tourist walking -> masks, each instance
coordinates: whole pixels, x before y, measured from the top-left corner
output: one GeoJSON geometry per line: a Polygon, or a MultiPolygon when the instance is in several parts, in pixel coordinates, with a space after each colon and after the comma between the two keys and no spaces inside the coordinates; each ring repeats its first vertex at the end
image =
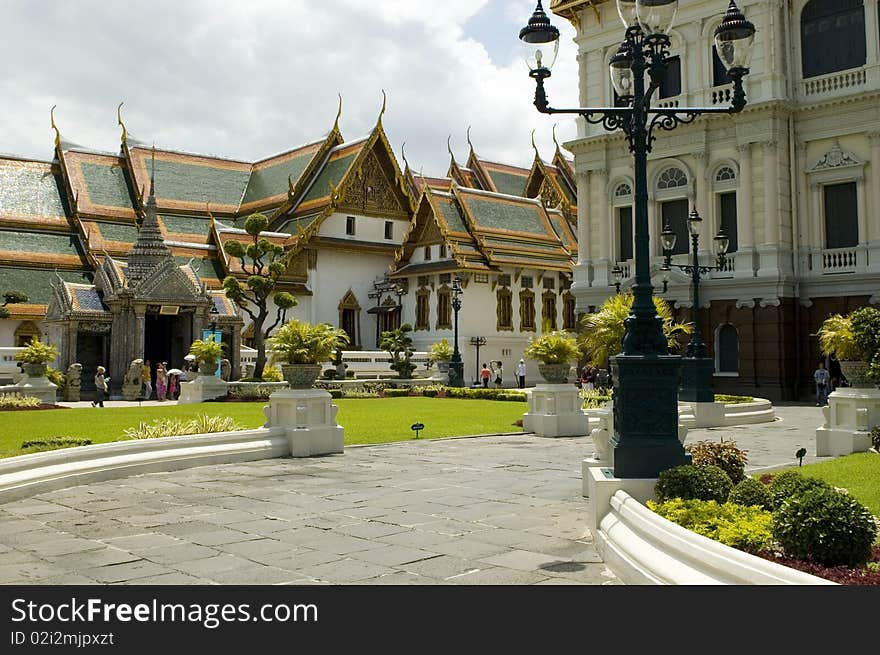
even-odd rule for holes
{"type": "Polygon", "coordinates": [[[169,374],[168,377],[168,387],[167,396],[168,400],[177,400],[177,393],[179,389],[178,374],[169,374]]]}
{"type": "Polygon", "coordinates": [[[825,369],[824,363],[820,361],[814,373],[814,378],[816,393],[816,405],[821,407],[828,404],[829,386],[831,382],[830,372],[825,369]]]}
{"type": "Polygon", "coordinates": [[[482,368],[480,373],[480,377],[482,384],[483,388],[488,388],[489,380],[490,382],[492,372],[489,368],[486,363],[483,363],[482,368]]]}
{"type": "Polygon", "coordinates": [[[524,359],[520,359],[518,364],[515,370],[516,375],[518,384],[518,388],[522,389],[526,388],[525,387],[526,365],[524,359]]]}
{"type": "Polygon", "coordinates": [[[501,360],[496,360],[498,361],[493,362],[493,368],[492,372],[496,388],[501,388],[503,381],[503,368],[501,360]]]}
{"type": "Polygon", "coordinates": [[[143,397],[145,400],[149,400],[152,394],[152,385],[151,381],[152,375],[152,369],[150,360],[145,360],[142,368],[143,388],[143,397]]]}
{"type": "Polygon", "coordinates": [[[164,361],[156,365],[156,392],[157,400],[162,401],[166,400],[167,386],[167,376],[164,361]]]}
{"type": "Polygon", "coordinates": [[[104,400],[108,392],[108,382],[111,380],[109,376],[105,377],[106,369],[102,366],[98,366],[96,372],[94,379],[96,390],[96,400],[92,401],[92,406],[94,407],[98,406],[104,408],[104,400]]]}

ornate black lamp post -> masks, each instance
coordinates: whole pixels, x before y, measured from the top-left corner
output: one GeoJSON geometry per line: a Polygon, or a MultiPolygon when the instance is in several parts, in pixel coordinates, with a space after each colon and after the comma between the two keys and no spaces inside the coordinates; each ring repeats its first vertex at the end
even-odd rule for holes
{"type": "Polygon", "coordinates": [[[216,336],[217,334],[216,329],[217,325],[217,321],[219,314],[216,304],[212,304],[210,311],[210,315],[211,319],[209,327],[211,331],[211,338],[216,341],[216,336]]]}
{"type": "Polygon", "coordinates": [[[476,350],[475,361],[475,371],[474,384],[479,385],[480,361],[479,353],[480,351],[480,347],[486,345],[487,341],[487,338],[483,336],[472,336],[469,341],[471,345],[475,346],[476,350]]]}
{"type": "Polygon", "coordinates": [[[449,386],[454,387],[464,387],[463,368],[463,364],[458,344],[459,323],[458,318],[459,312],[462,306],[461,296],[463,292],[460,279],[457,275],[453,280],[452,289],[452,305],[454,312],[454,349],[449,368],[449,386]]]}
{"type": "Polygon", "coordinates": [[[559,30],[552,26],[539,1],[534,13],[519,35],[525,49],[531,77],[536,80],[535,106],[540,112],[577,114],[589,123],[602,125],[607,131],[623,130],[634,158],[635,200],[635,268],[634,299],[620,354],[612,360],[615,384],[614,423],[614,474],[623,478],[655,478],[661,471],[689,460],[678,440],[677,390],[680,374],[681,357],[669,355],[661,320],[655,312],[650,274],[647,173],[647,156],[655,139],[654,130],[671,130],[683,123],[690,123],[703,114],[735,114],[747,105],[743,86],[755,30],[732,0],[714,36],[717,51],[735,87],[730,108],[655,108],[649,103],[666,74],[671,42],[667,35],[677,11],[678,0],[617,0],[617,8],[626,29],[625,38],[610,64],[610,75],[622,107],[555,109],[549,105],[544,87],[558,52],[559,30]]]}
{"type": "Polygon", "coordinates": [[[661,234],[661,242],[665,257],[664,269],[669,269],[673,266],[692,275],[692,295],[693,305],[692,312],[693,332],[683,361],[681,386],[679,392],[679,399],[694,402],[714,402],[714,392],[712,387],[713,361],[708,357],[705,344],[702,340],[699,317],[699,308],[700,304],[699,287],[701,277],[715,270],[722,270],[725,265],[729,239],[721,228],[714,238],[716,258],[716,266],[700,266],[698,256],[699,238],[703,222],[695,208],[688,217],[688,227],[692,243],[692,264],[688,265],[671,264],[671,257],[676,241],[676,234],[667,226],[661,234]]]}
{"type": "Polygon", "coordinates": [[[623,271],[619,264],[615,264],[611,271],[612,276],[614,281],[613,285],[616,289],[616,293],[619,294],[620,292],[620,288],[623,276],[623,271]]]}

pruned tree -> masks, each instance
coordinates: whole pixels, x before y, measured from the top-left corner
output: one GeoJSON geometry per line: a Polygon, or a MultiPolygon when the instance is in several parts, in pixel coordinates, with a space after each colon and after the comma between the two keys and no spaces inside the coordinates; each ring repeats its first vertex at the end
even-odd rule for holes
{"type": "Polygon", "coordinates": [[[283,262],[284,248],[260,236],[268,227],[268,218],[260,213],[254,213],[246,219],[244,229],[250,238],[249,242],[230,240],[224,244],[224,251],[231,257],[239,259],[242,269],[247,276],[243,282],[231,274],[224,279],[223,287],[228,297],[232,300],[251,318],[254,328],[254,348],[258,351],[253,376],[261,379],[267,362],[265,342],[276,327],[285,322],[287,311],[298,305],[296,298],[288,292],[276,292],[277,281],[287,268],[283,262]],[[271,313],[270,301],[274,301],[275,309],[274,321],[266,326],[271,313]]]}
{"type": "Polygon", "coordinates": [[[399,379],[410,379],[416,367],[411,361],[414,352],[413,341],[410,335],[413,328],[409,323],[405,323],[398,328],[390,331],[382,331],[381,336],[380,347],[389,352],[392,362],[390,368],[398,373],[399,379]]]}
{"type": "Polygon", "coordinates": [[[8,318],[9,314],[7,307],[7,305],[24,303],[28,302],[28,296],[24,293],[19,291],[9,290],[11,291],[6,291],[2,294],[4,301],[2,305],[0,305],[0,319],[8,318]]]}

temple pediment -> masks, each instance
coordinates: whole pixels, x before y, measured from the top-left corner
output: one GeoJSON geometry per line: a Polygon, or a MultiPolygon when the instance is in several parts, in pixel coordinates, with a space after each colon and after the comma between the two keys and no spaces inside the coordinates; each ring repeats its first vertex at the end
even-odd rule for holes
{"type": "Polygon", "coordinates": [[[191,274],[184,270],[189,266],[179,266],[170,258],[157,267],[133,289],[136,300],[160,303],[178,304],[190,302],[195,303],[207,300],[205,289],[194,271],[190,268],[191,274]]]}

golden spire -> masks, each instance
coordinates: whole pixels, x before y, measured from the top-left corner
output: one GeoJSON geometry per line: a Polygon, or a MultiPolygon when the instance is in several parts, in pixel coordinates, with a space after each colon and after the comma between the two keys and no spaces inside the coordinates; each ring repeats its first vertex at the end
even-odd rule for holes
{"type": "Polygon", "coordinates": [[[333,131],[339,131],[339,121],[341,117],[342,109],[342,95],[338,94],[339,101],[338,106],[338,110],[334,124],[333,131]]]}
{"type": "Polygon", "coordinates": [[[55,130],[56,135],[55,139],[55,143],[56,147],[60,147],[61,138],[59,130],[55,122],[54,115],[54,111],[57,105],[53,105],[50,112],[51,127],[55,130]]]}
{"type": "Polygon", "coordinates": [[[536,145],[535,140],[535,130],[534,128],[531,132],[531,143],[535,153],[537,159],[540,160],[540,154],[536,145]]]}
{"type": "Polygon", "coordinates": [[[382,105],[377,122],[377,126],[381,126],[383,116],[386,110],[387,97],[386,93],[384,89],[382,89],[383,101],[382,105]]]}
{"type": "Polygon", "coordinates": [[[411,168],[407,160],[405,153],[405,148],[406,142],[404,141],[401,148],[402,158],[405,163],[406,167],[406,170],[411,170],[411,168]]]}
{"type": "Polygon", "coordinates": [[[451,158],[452,163],[454,164],[455,162],[455,157],[452,150],[451,145],[451,137],[452,135],[450,134],[447,139],[447,148],[451,158]]]}
{"type": "Polygon", "coordinates": [[[117,109],[118,123],[122,128],[122,132],[121,139],[123,145],[127,145],[127,131],[122,119],[121,113],[121,109],[124,103],[125,102],[120,102],[117,109]]]}
{"type": "Polygon", "coordinates": [[[469,146],[471,154],[475,154],[474,146],[473,146],[470,135],[471,130],[471,126],[469,125],[467,129],[467,142],[469,146]]]}

